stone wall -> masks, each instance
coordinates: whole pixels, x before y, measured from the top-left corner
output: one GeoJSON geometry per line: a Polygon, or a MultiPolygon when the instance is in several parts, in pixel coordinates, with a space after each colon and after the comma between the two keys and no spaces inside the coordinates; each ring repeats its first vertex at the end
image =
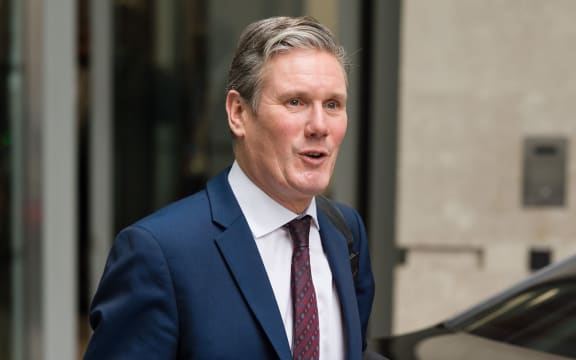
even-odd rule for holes
{"type": "Polygon", "coordinates": [[[406,262],[398,267],[396,275],[394,333],[413,330],[440,320],[528,275],[528,254],[531,248],[551,248],[554,261],[576,252],[576,192],[573,185],[576,174],[576,44],[576,0],[405,0],[403,7],[401,75],[400,154],[398,213],[398,244],[406,250],[406,262]],[[526,208],[522,203],[523,140],[529,136],[562,136],[568,140],[567,186],[566,205],[561,207],[526,208]]]}

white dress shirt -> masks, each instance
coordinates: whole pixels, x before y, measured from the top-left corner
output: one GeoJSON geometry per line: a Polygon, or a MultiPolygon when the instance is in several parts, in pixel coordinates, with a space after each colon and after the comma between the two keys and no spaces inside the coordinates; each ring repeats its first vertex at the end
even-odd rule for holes
{"type": "Polygon", "coordinates": [[[336,288],[327,258],[323,250],[319,232],[315,199],[311,203],[303,214],[297,214],[285,208],[274,200],[259,188],[247,177],[238,164],[234,162],[228,176],[229,183],[251,230],[262,259],[275,296],[284,325],[288,340],[292,349],[293,314],[290,284],[291,261],[293,249],[293,244],[288,232],[283,226],[300,215],[308,214],[312,217],[309,240],[311,271],[317,298],[320,332],[320,360],[327,360],[345,359],[345,347],[341,309],[336,288]]]}

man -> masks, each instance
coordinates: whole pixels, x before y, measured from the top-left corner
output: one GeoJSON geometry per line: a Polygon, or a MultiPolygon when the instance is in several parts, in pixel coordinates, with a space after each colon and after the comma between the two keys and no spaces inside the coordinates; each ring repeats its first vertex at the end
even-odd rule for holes
{"type": "Polygon", "coordinates": [[[366,328],[371,308],[374,290],[364,226],[357,213],[347,206],[337,204],[354,238],[354,248],[358,255],[357,276],[353,277],[346,237],[317,204],[317,196],[328,186],[347,124],[345,55],[327,28],[310,18],[277,17],[259,21],[248,26],[241,36],[229,73],[226,107],[230,129],[234,136],[235,163],[208,183],[205,190],[175,203],[123,230],[115,241],[91,309],[90,321],[94,330],[85,359],[325,359],[361,359],[366,343],[366,328]]]}

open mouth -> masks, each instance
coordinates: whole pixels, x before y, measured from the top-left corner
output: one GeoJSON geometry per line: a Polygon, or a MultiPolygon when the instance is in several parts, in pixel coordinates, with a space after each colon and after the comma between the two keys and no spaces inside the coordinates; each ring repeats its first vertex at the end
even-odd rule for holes
{"type": "Polygon", "coordinates": [[[307,152],[309,153],[305,153],[305,156],[312,158],[317,159],[324,157],[325,155],[324,153],[316,152],[307,152]]]}

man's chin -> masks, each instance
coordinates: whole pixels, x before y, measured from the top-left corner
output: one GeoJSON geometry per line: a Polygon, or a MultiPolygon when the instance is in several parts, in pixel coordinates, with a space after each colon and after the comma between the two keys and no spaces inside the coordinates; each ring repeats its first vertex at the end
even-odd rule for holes
{"type": "Polygon", "coordinates": [[[291,183],[293,188],[297,190],[300,194],[305,196],[312,197],[324,193],[327,188],[328,188],[330,177],[324,173],[319,173],[309,172],[304,175],[294,179],[295,181],[291,183]]]}
{"type": "Polygon", "coordinates": [[[302,193],[303,193],[311,197],[319,195],[325,193],[328,187],[328,184],[316,184],[313,186],[308,186],[302,189],[302,193]]]}

